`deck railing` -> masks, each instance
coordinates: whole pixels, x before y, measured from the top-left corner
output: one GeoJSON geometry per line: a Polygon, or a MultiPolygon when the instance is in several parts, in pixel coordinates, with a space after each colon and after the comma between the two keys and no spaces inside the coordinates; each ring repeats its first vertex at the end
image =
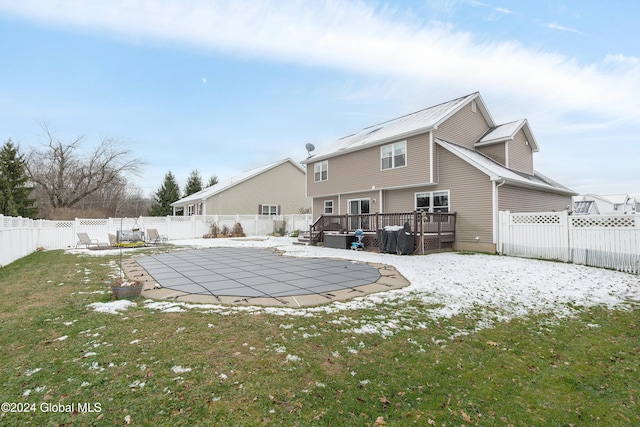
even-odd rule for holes
{"type": "MultiPolygon", "coordinates": [[[[450,243],[455,241],[455,235],[456,213],[441,213],[437,212],[431,213],[427,212],[413,211],[414,212],[358,214],[330,215],[322,215],[310,226],[309,235],[309,241],[312,246],[324,241],[324,235],[328,232],[340,232],[351,233],[358,229],[370,234],[374,234],[387,226],[403,226],[408,223],[415,237],[415,247],[419,252],[442,249],[444,243],[450,243]]],[[[376,246],[371,244],[368,246],[376,246]]]]}

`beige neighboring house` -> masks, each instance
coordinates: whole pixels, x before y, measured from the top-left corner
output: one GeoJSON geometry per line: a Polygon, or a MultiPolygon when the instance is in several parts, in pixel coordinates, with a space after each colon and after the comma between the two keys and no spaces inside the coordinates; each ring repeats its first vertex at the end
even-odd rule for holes
{"type": "Polygon", "coordinates": [[[498,232],[499,211],[508,210],[515,212],[560,211],[569,208],[576,193],[534,170],[533,154],[540,149],[526,119],[504,124],[495,123],[480,94],[476,92],[435,106],[369,127],[338,140],[302,162],[307,165],[306,194],[312,199],[314,220],[324,214],[349,214],[409,212],[416,210],[457,213],[455,248],[495,252],[498,232]]]}
{"type": "Polygon", "coordinates": [[[632,196],[628,194],[619,194],[603,195],[587,194],[573,197],[573,213],[576,215],[600,215],[636,213],[638,201],[632,196]]]}
{"type": "Polygon", "coordinates": [[[185,216],[196,215],[217,215],[254,214],[267,215],[298,214],[301,208],[309,209],[311,204],[305,195],[305,169],[298,163],[289,158],[271,164],[250,170],[197,192],[172,203],[174,212],[182,210],[185,216]]]}

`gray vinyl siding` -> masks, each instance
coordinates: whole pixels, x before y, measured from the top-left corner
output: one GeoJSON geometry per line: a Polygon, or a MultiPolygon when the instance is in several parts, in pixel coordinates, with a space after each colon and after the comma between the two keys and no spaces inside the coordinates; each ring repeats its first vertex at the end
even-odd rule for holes
{"type": "Polygon", "coordinates": [[[509,185],[503,185],[498,188],[498,201],[499,211],[508,210],[512,212],[537,212],[560,211],[567,209],[567,206],[571,205],[571,196],[562,195],[531,189],[509,185]]]}
{"type": "Polygon", "coordinates": [[[356,199],[370,199],[370,213],[380,212],[379,191],[371,191],[367,192],[361,192],[349,194],[341,194],[340,199],[340,213],[345,214],[349,213],[348,201],[356,199]]]}
{"type": "Polygon", "coordinates": [[[471,103],[469,103],[439,126],[434,132],[434,136],[443,140],[467,147],[474,150],[474,144],[488,131],[489,127],[479,109],[474,113],[471,109],[471,103]]]}
{"type": "MultiPolygon", "coordinates": [[[[407,139],[406,166],[393,169],[381,170],[381,147],[388,144],[377,145],[369,148],[341,155],[328,159],[327,181],[314,182],[314,163],[310,162],[307,166],[307,196],[313,197],[343,193],[350,193],[406,185],[410,183],[428,183],[430,178],[429,167],[429,132],[407,139]]],[[[406,139],[400,139],[394,142],[402,141],[406,139]]]]}
{"type": "Polygon", "coordinates": [[[434,186],[426,186],[424,187],[419,187],[385,191],[384,197],[384,213],[410,212],[415,210],[415,192],[433,191],[434,186]]]}
{"type": "Polygon", "coordinates": [[[506,147],[504,142],[500,143],[490,145],[478,147],[476,151],[480,152],[494,160],[500,164],[506,167],[507,166],[506,161],[506,147]]]}
{"type": "Polygon", "coordinates": [[[534,174],[533,163],[533,152],[530,145],[528,144],[523,130],[521,129],[515,136],[513,140],[508,142],[509,162],[508,167],[511,169],[523,172],[529,174],[534,174]]]}
{"type": "Polygon", "coordinates": [[[415,192],[449,190],[450,194],[450,212],[457,212],[456,240],[462,242],[489,244],[493,242],[493,224],[492,207],[493,201],[492,184],[487,175],[440,147],[436,148],[439,170],[438,184],[426,186],[384,191],[384,212],[409,212],[415,210],[415,192]]]}
{"type": "Polygon", "coordinates": [[[334,196],[330,197],[327,197],[322,197],[314,198],[313,201],[312,212],[314,220],[324,214],[324,202],[327,200],[333,200],[333,214],[338,215],[345,212],[340,212],[338,202],[338,197],[334,196]]]}
{"type": "Polygon", "coordinates": [[[493,243],[493,216],[492,212],[493,198],[493,185],[488,176],[439,146],[437,152],[440,166],[439,181],[437,187],[429,191],[442,190],[450,190],[450,211],[457,212],[456,233],[456,241],[463,242],[489,244],[493,243]]]}
{"type": "Polygon", "coordinates": [[[300,208],[311,208],[311,200],[305,197],[305,187],[304,172],[289,162],[286,162],[263,173],[227,189],[211,197],[206,200],[206,215],[258,214],[258,208],[260,204],[273,205],[281,205],[281,214],[293,214],[298,213],[300,208]]]}

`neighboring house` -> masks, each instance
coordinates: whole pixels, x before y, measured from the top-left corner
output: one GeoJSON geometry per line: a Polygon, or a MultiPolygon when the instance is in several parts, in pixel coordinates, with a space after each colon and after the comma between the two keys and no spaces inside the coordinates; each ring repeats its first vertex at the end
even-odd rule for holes
{"type": "Polygon", "coordinates": [[[480,94],[472,94],[366,128],[354,134],[342,138],[303,161],[307,166],[307,196],[313,199],[313,215],[315,219],[324,214],[344,214],[408,212],[416,210],[457,213],[455,248],[495,252],[496,247],[499,211],[508,210],[515,212],[556,211],[569,209],[574,192],[533,170],[533,154],[540,149],[526,119],[500,125],[494,122],[480,94]]]}
{"type": "Polygon", "coordinates": [[[275,215],[299,213],[301,208],[306,209],[310,208],[310,200],[305,197],[305,169],[298,163],[288,158],[268,165],[250,170],[197,192],[172,203],[174,212],[183,210],[185,216],[196,215],[223,215],[246,214],[275,215]]]}
{"type": "Polygon", "coordinates": [[[632,196],[628,194],[598,195],[590,194],[573,196],[573,214],[578,215],[599,215],[636,213],[638,201],[632,196]]]}

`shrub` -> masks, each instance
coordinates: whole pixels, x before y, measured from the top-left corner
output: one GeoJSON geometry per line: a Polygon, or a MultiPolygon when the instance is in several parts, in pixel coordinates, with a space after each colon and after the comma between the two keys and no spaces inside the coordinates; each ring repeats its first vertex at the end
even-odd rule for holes
{"type": "Polygon", "coordinates": [[[242,225],[239,223],[235,223],[235,224],[232,231],[232,236],[235,237],[245,237],[245,233],[244,233],[242,225]]]}
{"type": "Polygon", "coordinates": [[[203,237],[207,238],[217,238],[220,234],[220,230],[217,224],[218,223],[212,222],[209,231],[209,233],[203,237]]]}

